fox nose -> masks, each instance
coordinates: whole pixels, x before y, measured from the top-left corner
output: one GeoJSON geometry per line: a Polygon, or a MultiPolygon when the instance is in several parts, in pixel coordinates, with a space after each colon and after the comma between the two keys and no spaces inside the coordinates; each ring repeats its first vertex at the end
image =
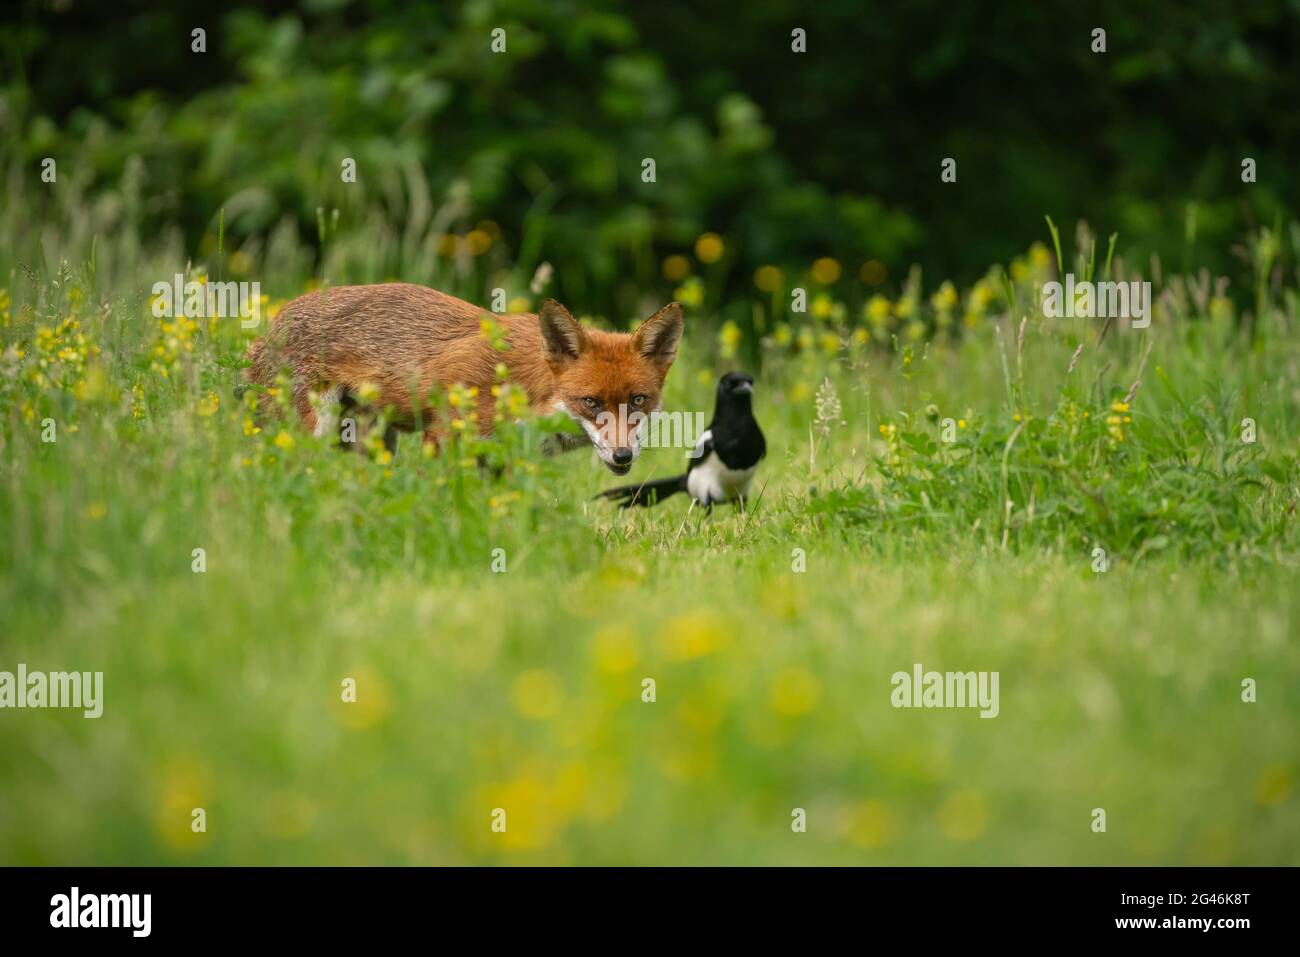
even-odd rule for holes
{"type": "Polygon", "coordinates": [[[613,450],[612,457],[614,464],[622,466],[631,463],[634,456],[631,448],[627,447],[618,447],[613,450]]]}

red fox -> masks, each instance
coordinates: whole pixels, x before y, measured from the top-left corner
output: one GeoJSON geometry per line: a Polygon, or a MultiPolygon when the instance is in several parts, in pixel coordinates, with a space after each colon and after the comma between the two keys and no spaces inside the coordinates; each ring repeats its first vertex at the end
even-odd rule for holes
{"type": "MultiPolygon", "coordinates": [[[[320,408],[355,405],[359,387],[368,382],[380,391],[375,406],[394,410],[393,429],[423,429],[425,440],[437,443],[444,425],[420,415],[419,404],[432,390],[458,384],[477,388],[477,420],[480,433],[492,433],[496,408],[491,392],[498,362],[506,364],[509,380],[525,392],[533,412],[564,411],[582,426],[603,463],[616,475],[627,474],[640,451],[635,434],[597,426],[612,414],[650,413],[659,407],[664,380],[674,361],[685,321],[679,303],[669,303],[630,334],[584,329],[558,301],[546,299],[538,314],[493,315],[505,331],[506,351],[497,351],[481,332],[482,308],[443,293],[411,283],[335,287],[302,296],[283,306],[269,332],[250,348],[247,381],[270,387],[283,367],[292,375],[292,403],[307,427],[322,435],[332,427],[328,415],[319,414],[311,399],[313,391],[322,397],[320,408]]],[[[397,435],[388,433],[384,440],[392,449],[397,435]]]]}

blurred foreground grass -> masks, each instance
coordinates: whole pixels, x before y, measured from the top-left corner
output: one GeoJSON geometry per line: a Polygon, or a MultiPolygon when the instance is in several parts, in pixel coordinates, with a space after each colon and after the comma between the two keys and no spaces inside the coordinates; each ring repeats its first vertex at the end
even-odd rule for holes
{"type": "Polygon", "coordinates": [[[276,560],[89,588],[53,617],[22,607],[5,657],[106,671],[105,715],[95,722],[62,712],[6,714],[0,840],[6,862],[407,863],[504,862],[649,863],[1289,863],[1297,859],[1294,734],[1298,723],[1294,578],[1269,571],[1244,581],[1166,563],[1098,580],[1061,556],[1000,558],[958,547],[953,554],[888,562],[840,544],[814,550],[808,575],[789,575],[787,555],[763,547],[653,555],[628,545],[600,553],[588,570],[561,574],[545,569],[545,550],[505,575],[455,573],[436,583],[402,573],[360,583],[276,560]],[[928,668],[1001,672],[1001,714],[987,721],[972,710],[893,710],[888,676],[916,661],[928,668]],[[1239,702],[1242,676],[1259,678],[1260,704],[1239,702]],[[340,677],[357,678],[357,703],[340,703],[340,677]],[[791,833],[791,810],[807,809],[808,833],[791,833]],[[1088,829],[1095,806],[1108,811],[1107,834],[1088,829]],[[190,832],[193,807],[207,809],[208,832],[190,832]],[[488,828],[495,807],[508,810],[506,834],[488,828]],[[656,678],[657,702],[641,702],[644,676],[656,678]]]}

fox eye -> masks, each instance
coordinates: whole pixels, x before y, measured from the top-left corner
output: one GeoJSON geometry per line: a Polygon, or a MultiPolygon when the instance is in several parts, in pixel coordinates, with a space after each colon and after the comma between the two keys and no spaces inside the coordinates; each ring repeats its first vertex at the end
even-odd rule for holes
{"type": "Polygon", "coordinates": [[[595,411],[599,404],[598,400],[594,397],[583,397],[581,401],[588,410],[595,411]]]}
{"type": "Polygon", "coordinates": [[[631,397],[631,404],[635,407],[639,408],[643,406],[647,400],[647,396],[643,394],[636,394],[631,397]]]}

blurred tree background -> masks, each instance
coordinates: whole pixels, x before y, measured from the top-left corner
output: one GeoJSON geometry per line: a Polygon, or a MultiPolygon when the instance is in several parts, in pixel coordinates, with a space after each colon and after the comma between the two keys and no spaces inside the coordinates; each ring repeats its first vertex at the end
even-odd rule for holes
{"type": "Polygon", "coordinates": [[[1010,4],[921,0],[882,7],[845,0],[719,4],[601,0],[475,0],[432,4],[350,0],[215,4],[24,0],[1,13],[6,82],[0,97],[0,132],[6,176],[37,176],[43,156],[58,157],[60,177],[142,234],[177,227],[198,256],[211,249],[220,210],[229,247],[290,227],[307,243],[318,242],[317,208],[340,210],[340,229],[362,230],[372,221],[433,223],[444,235],[436,253],[450,255],[478,228],[524,276],[544,260],[557,266],[555,291],[584,312],[625,318],[678,278],[665,259],[695,255],[730,292],[752,291],[754,271],[766,263],[799,270],[821,256],[843,264],[843,282],[898,286],[914,262],[931,275],[966,282],[1046,236],[1042,216],[1118,234],[1128,257],[1233,273],[1232,246],[1244,232],[1297,209],[1299,2],[1010,4]],[[958,160],[957,183],[939,181],[944,156],[958,160]],[[1258,161],[1258,183],[1242,184],[1241,160],[1258,161]],[[696,238],[710,231],[723,240],[700,257],[696,238]],[[340,181],[345,156],[357,160],[357,183],[340,181]],[[191,30],[206,29],[206,54],[191,52],[191,30]],[[791,52],[793,29],[807,31],[807,53],[791,52]],[[1106,53],[1090,50],[1095,27],[1106,29],[1106,53]],[[643,159],[656,161],[656,182],[642,182],[643,159]],[[496,28],[505,29],[506,53],[489,46],[496,28]]]}

